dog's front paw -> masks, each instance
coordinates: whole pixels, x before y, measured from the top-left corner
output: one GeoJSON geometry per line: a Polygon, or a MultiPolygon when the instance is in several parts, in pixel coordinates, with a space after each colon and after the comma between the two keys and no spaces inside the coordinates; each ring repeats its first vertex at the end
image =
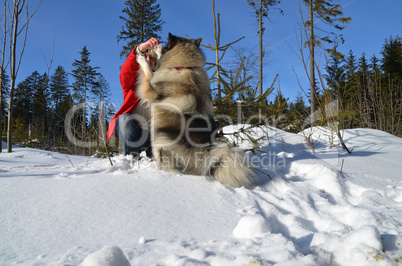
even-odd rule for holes
{"type": "Polygon", "coordinates": [[[152,72],[146,59],[143,55],[140,55],[136,57],[136,59],[142,70],[146,76],[150,78],[152,76],[152,72]]]}
{"type": "Polygon", "coordinates": [[[156,52],[156,56],[157,58],[155,59],[159,60],[161,58],[162,52],[162,44],[159,44],[154,47],[155,54],[156,52]]]}

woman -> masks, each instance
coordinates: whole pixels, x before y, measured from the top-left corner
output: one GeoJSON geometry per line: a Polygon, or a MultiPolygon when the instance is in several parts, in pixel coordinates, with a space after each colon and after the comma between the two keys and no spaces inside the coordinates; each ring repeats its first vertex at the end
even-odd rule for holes
{"type": "Polygon", "coordinates": [[[144,149],[148,157],[152,157],[152,151],[150,143],[150,135],[148,123],[150,119],[150,115],[148,107],[140,103],[140,100],[136,94],[139,65],[136,60],[136,56],[145,56],[152,70],[155,66],[156,61],[148,51],[153,49],[156,45],[160,44],[159,40],[152,38],[134,48],[121,68],[120,77],[120,81],[123,91],[124,100],[121,107],[111,120],[109,126],[107,134],[107,140],[109,140],[111,136],[117,137],[123,143],[125,155],[132,155],[137,158],[144,149]]]}

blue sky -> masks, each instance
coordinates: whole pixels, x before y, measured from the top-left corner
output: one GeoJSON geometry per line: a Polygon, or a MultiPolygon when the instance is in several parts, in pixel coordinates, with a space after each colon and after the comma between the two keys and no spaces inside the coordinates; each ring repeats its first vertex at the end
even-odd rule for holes
{"type": "MultiPolygon", "coordinates": [[[[91,53],[90,57],[92,66],[100,67],[98,71],[104,75],[110,86],[112,94],[112,100],[119,108],[123,99],[119,78],[119,68],[125,60],[119,57],[122,44],[118,44],[116,38],[124,23],[119,18],[124,7],[124,0],[56,0],[44,0],[30,25],[26,48],[18,76],[20,82],[36,70],[41,73],[47,72],[47,66],[52,56],[53,39],[55,35],[55,49],[50,74],[54,73],[55,68],[59,65],[64,66],[67,71],[71,73],[73,60],[80,59],[79,53],[85,45],[91,53]]],[[[340,51],[346,53],[351,49],[358,58],[364,51],[369,58],[375,53],[377,58],[386,37],[398,35],[402,37],[402,0],[344,0],[338,2],[343,6],[344,15],[352,17],[352,21],[342,32],[346,41],[339,47],[340,51]]],[[[283,0],[281,5],[284,15],[274,11],[271,15],[271,22],[266,21],[265,42],[268,53],[264,70],[264,87],[271,84],[276,74],[279,74],[281,90],[285,96],[293,100],[300,90],[293,68],[297,73],[303,87],[308,88],[308,83],[302,64],[290,47],[297,50],[295,31],[301,21],[296,0],[283,0]]],[[[189,35],[192,39],[202,37],[205,45],[214,44],[213,33],[212,0],[158,0],[162,10],[162,18],[166,23],[163,28],[162,41],[166,41],[169,32],[179,36],[189,35]]],[[[258,40],[256,20],[245,0],[216,0],[216,12],[220,12],[221,22],[221,45],[245,36],[236,46],[253,49],[258,54],[258,40]]],[[[207,60],[211,63],[214,59],[214,53],[204,48],[207,60]]],[[[227,63],[233,60],[230,53],[225,56],[227,63]]],[[[38,0],[30,1],[33,6],[38,0]]],[[[268,99],[273,101],[273,95],[268,99]]],[[[73,79],[69,77],[70,84],[73,79]]]]}

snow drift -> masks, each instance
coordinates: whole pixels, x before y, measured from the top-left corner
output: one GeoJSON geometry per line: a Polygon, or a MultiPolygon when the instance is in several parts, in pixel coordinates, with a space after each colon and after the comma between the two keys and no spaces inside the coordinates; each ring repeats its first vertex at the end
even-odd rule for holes
{"type": "MultiPolygon", "coordinates": [[[[7,265],[254,265],[396,265],[401,261],[402,205],[402,177],[401,173],[402,143],[401,139],[380,131],[368,129],[344,130],[344,139],[353,152],[350,156],[336,147],[329,149],[328,132],[325,128],[315,128],[317,154],[312,154],[303,141],[302,135],[288,133],[272,128],[254,131],[257,136],[267,135],[263,143],[265,153],[252,155],[250,160],[261,172],[257,171],[257,187],[253,190],[229,188],[217,182],[210,182],[200,176],[175,175],[157,170],[153,161],[146,159],[139,161],[123,156],[113,157],[114,166],[109,165],[108,160],[67,155],[26,148],[14,148],[14,153],[0,153],[0,265],[7,265]]],[[[235,130],[238,126],[225,128],[226,131],[235,130]]]]}

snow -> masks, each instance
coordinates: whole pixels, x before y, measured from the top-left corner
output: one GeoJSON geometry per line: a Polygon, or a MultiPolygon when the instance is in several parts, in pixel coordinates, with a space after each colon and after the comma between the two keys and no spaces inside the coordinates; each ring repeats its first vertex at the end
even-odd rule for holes
{"type": "Polygon", "coordinates": [[[233,231],[233,235],[237,238],[249,238],[260,237],[264,234],[270,232],[270,226],[268,222],[263,216],[259,215],[250,215],[242,218],[240,220],[238,224],[234,229],[233,231]]]}
{"type": "Polygon", "coordinates": [[[119,247],[115,246],[106,246],[100,250],[93,253],[86,257],[83,263],[83,266],[95,266],[99,265],[110,266],[128,266],[131,264],[125,256],[123,252],[119,247]]]}
{"type": "MultiPolygon", "coordinates": [[[[257,186],[252,190],[228,187],[200,176],[178,175],[157,170],[153,161],[146,158],[139,161],[121,155],[113,157],[113,166],[105,159],[60,154],[36,149],[14,147],[13,153],[6,153],[5,143],[0,157],[0,265],[235,265],[398,265],[402,259],[401,245],[402,225],[402,139],[383,132],[371,129],[352,129],[343,131],[344,140],[353,153],[349,155],[340,149],[337,138],[326,128],[318,127],[307,133],[315,139],[316,154],[312,153],[301,134],[293,134],[269,127],[255,130],[251,133],[258,137],[267,136],[260,140],[265,153],[251,154],[250,165],[258,168],[256,180],[257,186]]],[[[225,128],[226,133],[235,130],[243,124],[225,128]]]]}

